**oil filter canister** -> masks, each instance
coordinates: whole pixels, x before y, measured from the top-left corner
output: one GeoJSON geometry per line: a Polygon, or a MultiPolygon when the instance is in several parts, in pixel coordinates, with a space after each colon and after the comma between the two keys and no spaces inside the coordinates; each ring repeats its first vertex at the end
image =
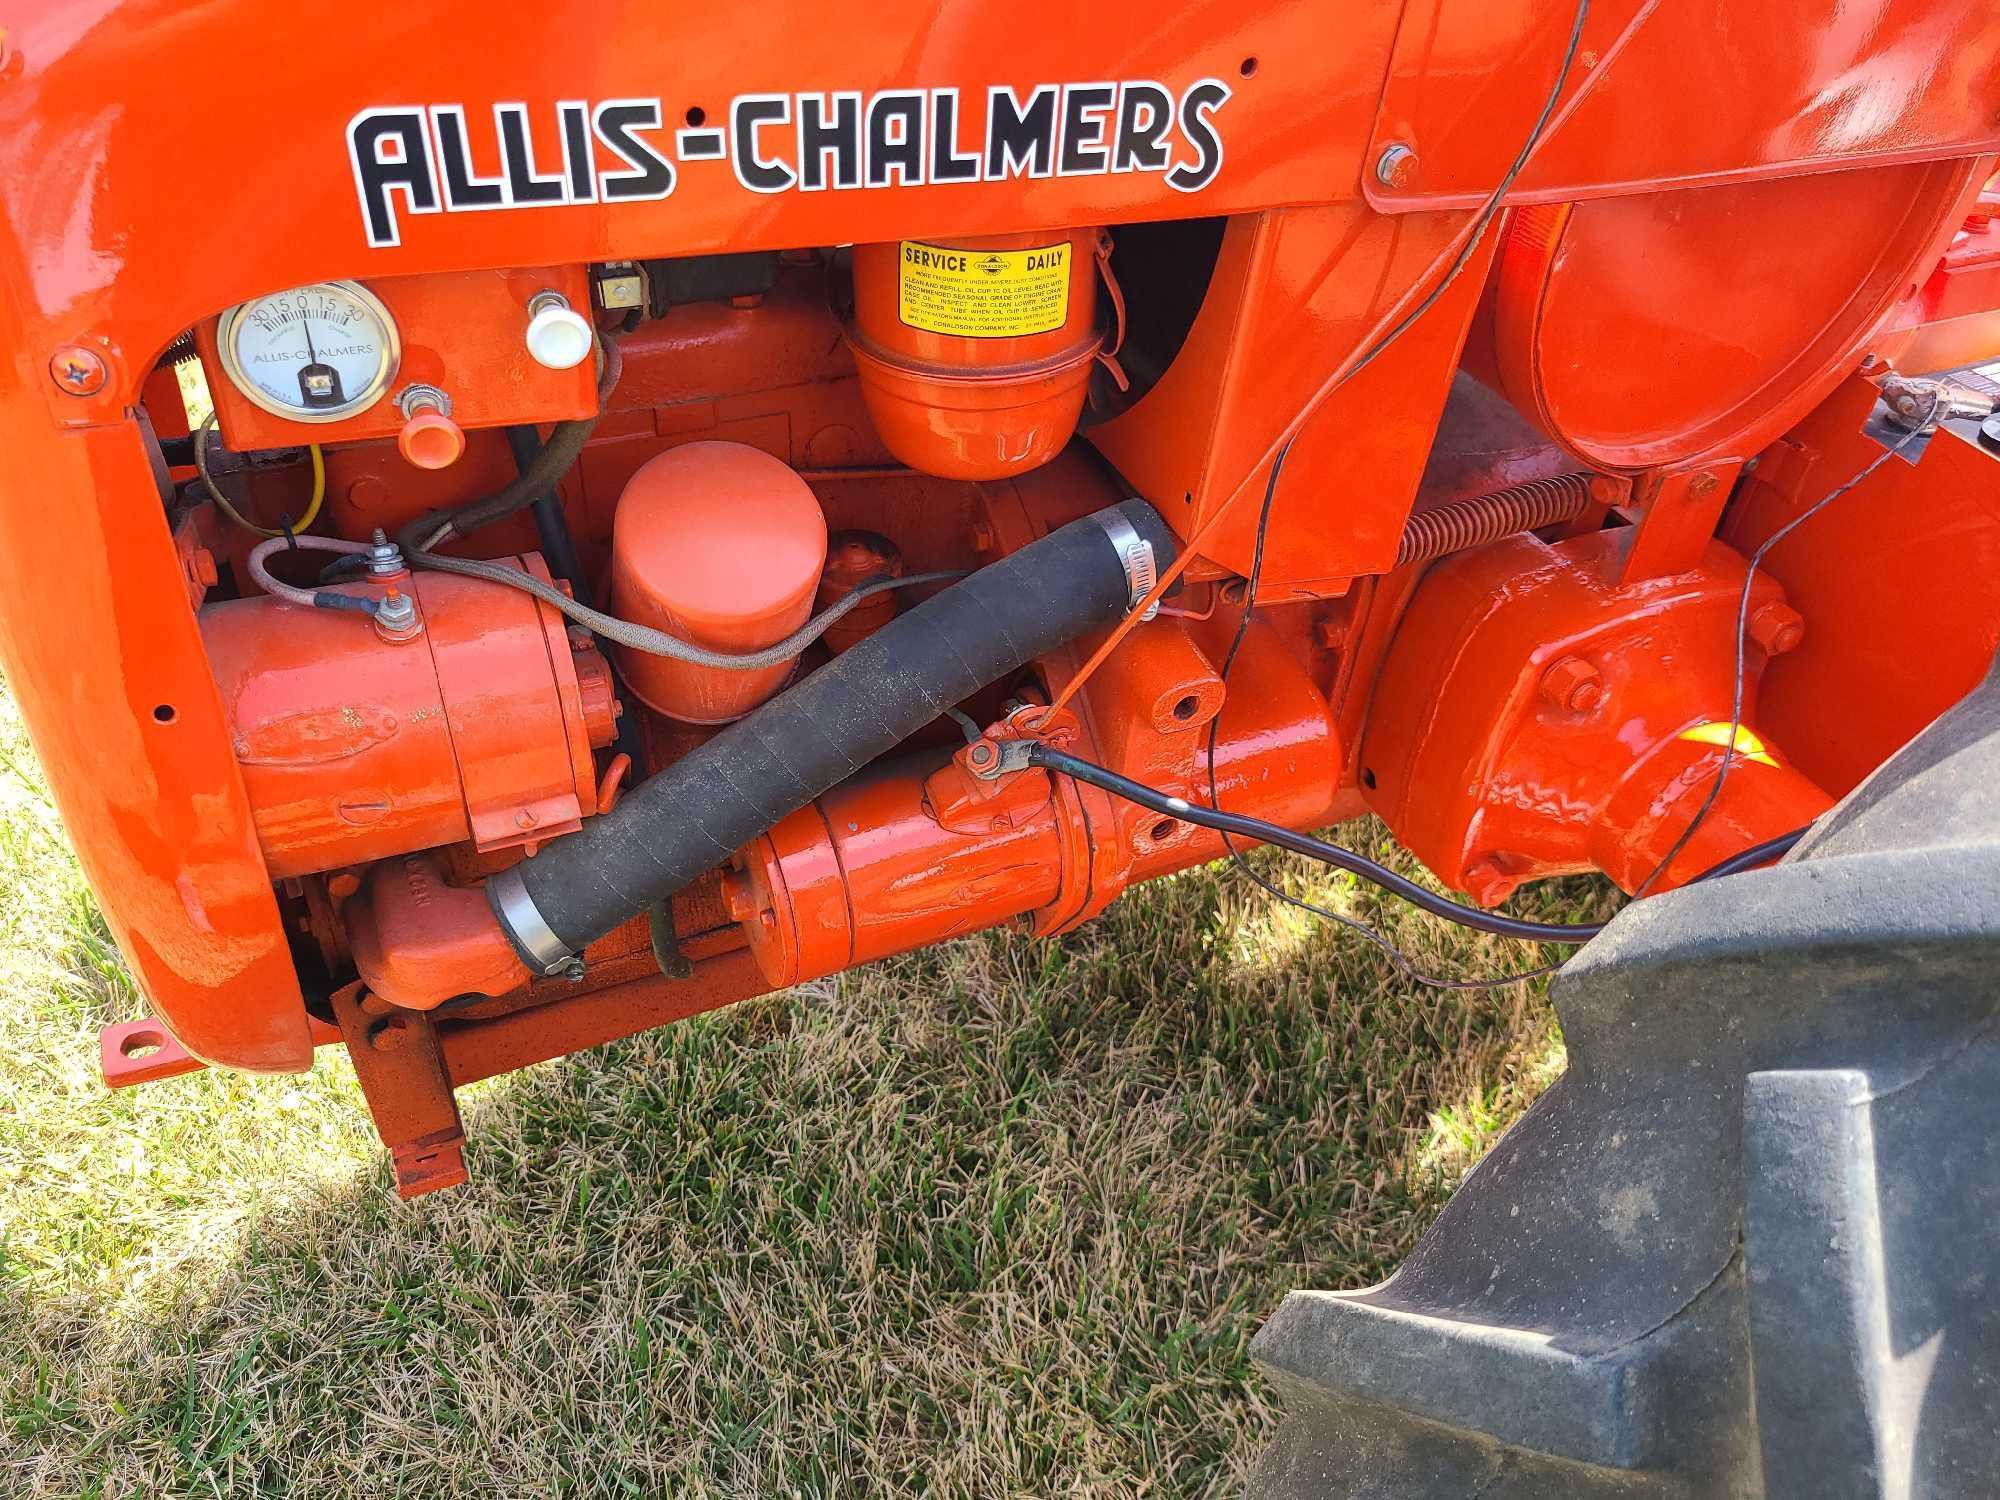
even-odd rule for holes
{"type": "Polygon", "coordinates": [[[1061,449],[1075,431],[1102,336],[1096,322],[1096,228],[858,245],[853,254],[855,317],[847,335],[867,404],[883,443],[904,463],[927,474],[966,480],[1000,479],[1041,465],[1061,449]]]}
{"type": "MultiPolygon", "coordinates": [[[[623,489],[614,520],[611,593],[613,613],[717,651],[742,654],[775,644],[806,623],[827,557],[828,532],[820,504],[804,480],[783,462],[757,448],[730,442],[704,441],[673,448],[642,465],[623,489]]],[[[689,663],[624,648],[619,657],[629,691],[657,713],[700,725],[740,718],[780,690],[794,668],[791,660],[748,671],[689,663]]]]}

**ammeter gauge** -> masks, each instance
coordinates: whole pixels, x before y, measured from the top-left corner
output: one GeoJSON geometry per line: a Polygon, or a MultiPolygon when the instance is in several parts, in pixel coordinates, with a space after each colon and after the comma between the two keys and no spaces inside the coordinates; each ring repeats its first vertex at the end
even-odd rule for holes
{"type": "Polygon", "coordinates": [[[268,412],[300,422],[331,422],[364,410],[383,395],[396,373],[400,351],[395,323],[380,299],[351,280],[311,284],[238,304],[223,314],[217,331],[224,372],[248,400],[268,412]]]}

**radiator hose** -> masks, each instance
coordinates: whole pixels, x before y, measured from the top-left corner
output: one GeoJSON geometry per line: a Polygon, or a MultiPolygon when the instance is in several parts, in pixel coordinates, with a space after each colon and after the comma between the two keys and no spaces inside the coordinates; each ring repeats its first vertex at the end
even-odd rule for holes
{"type": "Polygon", "coordinates": [[[1085,633],[1119,619],[1174,557],[1173,536],[1151,504],[1134,499],[1070,523],[986,567],[898,617],[621,798],[613,810],[487,882],[487,899],[514,951],[537,973],[559,972],[587,945],[670,896],[972,694],[1085,633]]]}

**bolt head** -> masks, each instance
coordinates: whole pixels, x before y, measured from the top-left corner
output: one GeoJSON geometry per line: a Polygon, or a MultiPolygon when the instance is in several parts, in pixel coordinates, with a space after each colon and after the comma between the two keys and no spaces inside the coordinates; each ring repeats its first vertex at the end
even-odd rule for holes
{"type": "Polygon", "coordinates": [[[382,602],[374,617],[376,632],[385,639],[395,641],[412,639],[422,632],[422,623],[412,598],[391,587],[391,593],[382,602]]]}
{"type": "Polygon", "coordinates": [[[1600,673],[1593,663],[1574,655],[1561,658],[1550,666],[1543,674],[1540,685],[1541,694],[1551,705],[1567,711],[1582,712],[1594,707],[1604,699],[1604,689],[1600,673]]]}
{"type": "Polygon", "coordinates": [[[69,395],[87,397],[99,393],[108,382],[108,368],[103,358],[94,351],[80,345],[68,344],[58,349],[50,359],[50,373],[56,384],[69,395]]]}
{"type": "Polygon", "coordinates": [[[582,957],[572,956],[563,962],[558,971],[559,975],[570,983],[579,983],[585,978],[586,966],[582,957]]]}
{"type": "Polygon", "coordinates": [[[1403,191],[1414,185],[1419,164],[1417,153],[1405,142],[1393,142],[1383,148],[1377,159],[1374,173],[1380,185],[1403,191]]]}
{"type": "Polygon", "coordinates": [[[1748,622],[1748,632],[1752,640],[1770,656],[1777,656],[1797,648],[1803,640],[1805,622],[1802,614],[1780,601],[1772,601],[1755,610],[1748,622]]]}

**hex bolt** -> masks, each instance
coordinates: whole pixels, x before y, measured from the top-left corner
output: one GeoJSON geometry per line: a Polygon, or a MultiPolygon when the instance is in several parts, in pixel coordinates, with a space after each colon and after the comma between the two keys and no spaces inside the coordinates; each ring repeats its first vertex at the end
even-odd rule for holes
{"type": "Polygon", "coordinates": [[[991,763],[995,755],[994,746],[983,740],[970,746],[968,750],[968,760],[973,766],[983,767],[991,763]]]}
{"type": "Polygon", "coordinates": [[[76,344],[68,344],[57,349],[50,359],[51,376],[62,390],[73,396],[84,397],[95,395],[104,388],[108,380],[108,368],[103,358],[94,351],[76,344]]]}
{"type": "Polygon", "coordinates": [[[1375,167],[1376,180],[1383,186],[1398,190],[1409,189],[1414,183],[1420,159],[1414,149],[1406,143],[1398,141],[1389,143],[1379,154],[1375,167]]]}
{"type": "Polygon", "coordinates": [[[420,624],[413,598],[397,589],[392,584],[386,598],[382,600],[374,616],[374,623],[378,633],[388,640],[407,639],[418,632],[420,624]]]}
{"type": "Polygon", "coordinates": [[[404,564],[398,545],[390,540],[384,529],[376,528],[373,533],[367,556],[367,571],[374,576],[385,576],[402,571],[404,564]]]}
{"type": "Polygon", "coordinates": [[[1603,700],[1604,692],[1601,675],[1595,665],[1580,656],[1571,655],[1560,658],[1545,671],[1540,682],[1541,694],[1551,704],[1566,711],[1585,712],[1603,700]]]}
{"type": "Polygon", "coordinates": [[[1783,602],[1771,600],[1752,613],[1747,625],[1749,637],[1771,657],[1790,652],[1802,643],[1805,623],[1800,613],[1783,602]]]}
{"type": "Polygon", "coordinates": [[[586,976],[586,965],[581,957],[572,955],[563,961],[555,973],[572,984],[581,982],[586,976]]]}
{"type": "Polygon", "coordinates": [[[1713,493],[1718,488],[1719,478],[1711,471],[1704,471],[1693,476],[1689,483],[1688,492],[1693,497],[1704,497],[1713,493]]]}

